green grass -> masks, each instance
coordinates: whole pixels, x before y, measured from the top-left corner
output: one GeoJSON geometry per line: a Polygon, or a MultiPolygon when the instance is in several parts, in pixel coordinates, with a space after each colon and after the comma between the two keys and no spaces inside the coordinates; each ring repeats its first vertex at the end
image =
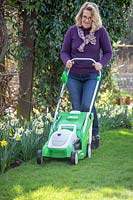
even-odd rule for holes
{"type": "Polygon", "coordinates": [[[31,162],[24,163],[19,167],[10,169],[4,174],[0,176],[0,200],[133,200],[133,135],[133,131],[120,129],[111,131],[103,132],[101,136],[101,145],[99,149],[93,150],[91,159],[87,158],[83,160],[80,160],[79,164],[75,166],[71,165],[68,161],[64,160],[53,160],[49,161],[44,165],[40,166],[36,164],[36,160],[34,158],[31,162]]]}

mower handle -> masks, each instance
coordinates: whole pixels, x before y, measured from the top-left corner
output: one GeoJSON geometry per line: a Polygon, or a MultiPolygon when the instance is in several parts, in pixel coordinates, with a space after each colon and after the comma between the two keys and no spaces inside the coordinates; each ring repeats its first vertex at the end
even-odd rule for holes
{"type": "Polygon", "coordinates": [[[93,59],[91,58],[74,58],[70,60],[73,61],[77,61],[75,60],[79,61],[81,60],[84,61],[91,61],[95,63],[97,62],[93,59]]]}
{"type": "MultiPolygon", "coordinates": [[[[74,58],[70,60],[73,61],[77,61],[75,60],[80,61],[93,61],[91,62],[96,63],[96,61],[94,59],[90,58],[74,58]]],[[[71,68],[67,69],[67,76],[69,73],[70,69],[71,68]]]]}

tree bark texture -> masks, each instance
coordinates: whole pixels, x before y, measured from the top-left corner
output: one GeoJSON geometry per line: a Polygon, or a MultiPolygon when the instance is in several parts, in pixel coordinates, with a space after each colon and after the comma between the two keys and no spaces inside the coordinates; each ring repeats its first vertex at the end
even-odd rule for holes
{"type": "Polygon", "coordinates": [[[18,116],[22,116],[26,119],[29,120],[30,118],[30,114],[32,107],[32,84],[33,80],[34,62],[34,33],[33,24],[31,23],[34,18],[34,14],[29,15],[24,11],[22,16],[23,18],[23,35],[21,40],[22,44],[21,45],[23,49],[24,47],[24,51],[28,52],[28,54],[24,59],[22,63],[22,68],[20,71],[19,81],[20,83],[20,95],[18,105],[18,116]]]}
{"type": "MultiPolygon", "coordinates": [[[[3,63],[4,55],[6,54],[2,53],[5,51],[3,51],[4,45],[3,46],[4,42],[4,36],[7,34],[5,33],[4,32],[6,28],[6,25],[4,21],[4,19],[3,12],[4,14],[3,4],[4,0],[0,0],[0,72],[6,71],[5,70],[5,68],[3,63]]],[[[2,84],[2,76],[0,76],[0,116],[3,112],[2,113],[3,109],[3,108],[5,100],[5,89],[2,84]]]]}

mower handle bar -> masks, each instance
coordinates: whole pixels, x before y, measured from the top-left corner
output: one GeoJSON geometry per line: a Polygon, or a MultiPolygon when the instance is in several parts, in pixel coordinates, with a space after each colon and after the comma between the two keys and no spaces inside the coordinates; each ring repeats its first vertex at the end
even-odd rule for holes
{"type": "MultiPolygon", "coordinates": [[[[90,58],[72,58],[71,61],[93,61],[91,62],[96,63],[96,61],[94,59],[90,58]]],[[[67,74],[69,74],[70,69],[67,69],[67,74]]]]}
{"type": "Polygon", "coordinates": [[[70,60],[73,61],[77,61],[75,60],[79,61],[81,60],[84,61],[91,61],[95,63],[97,62],[93,59],[91,58],[74,58],[70,60]]]}

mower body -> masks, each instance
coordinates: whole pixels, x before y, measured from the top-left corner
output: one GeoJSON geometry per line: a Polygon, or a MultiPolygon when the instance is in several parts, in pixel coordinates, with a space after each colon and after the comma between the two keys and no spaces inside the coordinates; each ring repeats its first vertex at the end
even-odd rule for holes
{"type": "Polygon", "coordinates": [[[87,146],[89,143],[89,137],[92,136],[92,131],[93,113],[91,113],[87,121],[85,129],[84,127],[87,113],[85,112],[76,111],[72,111],[70,112],[60,112],[53,129],[51,131],[49,135],[48,141],[45,144],[42,149],[42,156],[43,158],[47,157],[56,158],[71,158],[72,154],[72,152],[76,152],[78,157],[78,159],[82,159],[86,157],[87,151],[88,151],[87,146]]]}

